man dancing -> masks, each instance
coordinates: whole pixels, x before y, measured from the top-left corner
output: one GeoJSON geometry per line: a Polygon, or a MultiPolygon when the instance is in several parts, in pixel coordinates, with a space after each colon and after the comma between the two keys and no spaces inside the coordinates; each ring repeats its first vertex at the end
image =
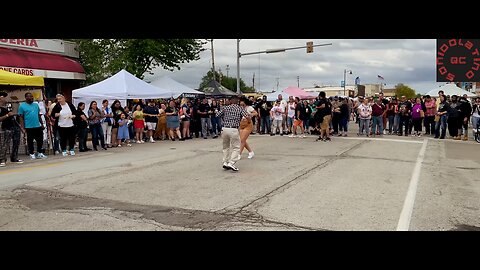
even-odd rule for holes
{"type": "Polygon", "coordinates": [[[247,113],[245,109],[244,109],[238,105],[239,99],[236,95],[230,99],[230,104],[220,109],[216,114],[217,117],[222,117],[223,129],[221,136],[223,140],[223,168],[226,170],[231,170],[235,172],[240,170],[234,165],[240,158],[240,144],[239,127],[242,117],[249,119],[252,117],[247,113]]]}

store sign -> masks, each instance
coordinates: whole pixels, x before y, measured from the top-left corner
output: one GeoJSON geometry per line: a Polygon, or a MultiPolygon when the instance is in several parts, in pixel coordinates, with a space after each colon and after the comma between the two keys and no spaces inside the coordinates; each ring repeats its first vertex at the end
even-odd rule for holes
{"type": "Polygon", "coordinates": [[[4,67],[0,66],[0,69],[10,72],[23,75],[30,76],[34,76],[34,70],[32,69],[21,68],[9,67],[4,67]]]}
{"type": "Polygon", "coordinates": [[[46,78],[62,79],[66,79],[85,80],[86,78],[85,74],[84,73],[80,73],[63,71],[45,70],[35,69],[24,68],[12,67],[0,66],[0,69],[14,73],[30,76],[38,76],[46,78]]]}
{"type": "Polygon", "coordinates": [[[36,51],[50,52],[65,53],[65,48],[63,40],[47,39],[0,39],[0,47],[4,47],[19,48],[36,51]]]}

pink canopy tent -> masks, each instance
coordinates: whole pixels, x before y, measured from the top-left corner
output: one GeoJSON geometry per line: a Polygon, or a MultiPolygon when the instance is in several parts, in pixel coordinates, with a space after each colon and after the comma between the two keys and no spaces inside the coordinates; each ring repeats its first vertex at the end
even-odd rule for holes
{"type": "Polygon", "coordinates": [[[307,99],[312,98],[317,96],[317,94],[315,93],[311,93],[304,91],[304,90],[297,87],[293,87],[291,86],[283,90],[283,92],[291,96],[298,97],[301,99],[307,99]]]}

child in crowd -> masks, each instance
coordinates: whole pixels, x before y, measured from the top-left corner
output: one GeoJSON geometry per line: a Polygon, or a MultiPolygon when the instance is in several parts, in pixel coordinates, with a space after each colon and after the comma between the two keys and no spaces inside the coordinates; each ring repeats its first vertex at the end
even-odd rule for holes
{"type": "Polygon", "coordinates": [[[144,116],[143,111],[141,105],[136,105],[135,107],[135,111],[133,114],[133,118],[134,122],[133,123],[135,131],[136,141],[138,143],[143,143],[143,139],[144,121],[144,116]]]}
{"type": "Polygon", "coordinates": [[[117,139],[117,143],[118,147],[121,147],[122,145],[122,139],[126,142],[127,146],[131,147],[129,134],[128,127],[128,121],[124,113],[122,113],[118,122],[119,125],[117,139]]]}

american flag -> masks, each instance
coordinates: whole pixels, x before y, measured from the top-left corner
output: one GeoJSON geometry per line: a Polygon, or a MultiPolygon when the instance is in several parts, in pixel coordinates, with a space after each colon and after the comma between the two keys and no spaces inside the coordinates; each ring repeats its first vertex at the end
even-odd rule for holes
{"type": "Polygon", "coordinates": [[[377,75],[378,79],[384,80],[384,77],[383,77],[379,75],[377,75]]]}

